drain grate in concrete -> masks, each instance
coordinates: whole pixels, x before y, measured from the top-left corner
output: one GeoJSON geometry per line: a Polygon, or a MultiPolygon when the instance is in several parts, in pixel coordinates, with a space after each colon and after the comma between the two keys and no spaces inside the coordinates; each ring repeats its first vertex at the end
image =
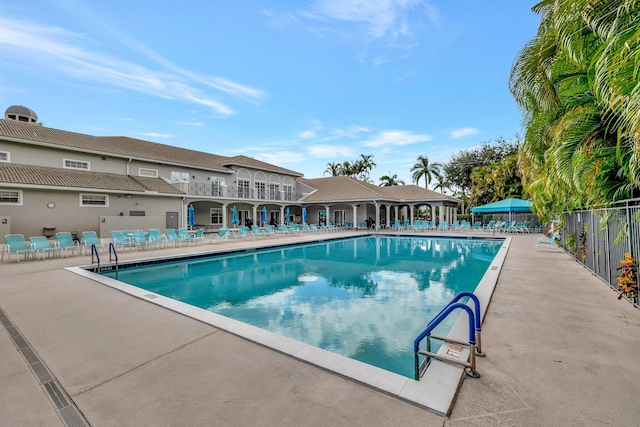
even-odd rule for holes
{"type": "Polygon", "coordinates": [[[53,376],[46,366],[19,331],[13,324],[4,311],[0,307],[0,321],[18,350],[23,356],[40,385],[44,389],[54,405],[59,416],[66,427],[88,427],[89,423],[84,417],[64,389],[53,376]]]}

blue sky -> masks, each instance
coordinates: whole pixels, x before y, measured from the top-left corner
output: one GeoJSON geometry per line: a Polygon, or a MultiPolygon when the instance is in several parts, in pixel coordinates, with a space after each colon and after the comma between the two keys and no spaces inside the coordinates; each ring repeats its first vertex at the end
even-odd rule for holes
{"type": "Polygon", "coordinates": [[[382,175],[395,174],[407,184],[411,183],[410,169],[420,154],[433,161],[446,162],[457,152],[500,137],[510,139],[521,132],[521,114],[508,89],[509,72],[517,52],[535,35],[540,19],[530,9],[537,1],[490,0],[428,1],[424,0],[206,1],[59,1],[0,1],[0,109],[22,104],[34,110],[45,126],[94,135],[123,135],[228,156],[242,154],[298,171],[310,178],[321,177],[329,162],[355,161],[361,154],[371,154],[377,166],[370,175],[376,185],[382,175]]]}

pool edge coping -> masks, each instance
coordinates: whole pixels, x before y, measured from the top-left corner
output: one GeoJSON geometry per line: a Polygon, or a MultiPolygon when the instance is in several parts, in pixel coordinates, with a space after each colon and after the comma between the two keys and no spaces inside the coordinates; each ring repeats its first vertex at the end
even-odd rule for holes
{"type": "MultiPolygon", "coordinates": [[[[259,328],[140,288],[95,273],[89,270],[95,266],[66,267],[65,269],[93,281],[199,321],[303,362],[317,367],[417,406],[442,417],[450,415],[455,398],[465,374],[465,370],[461,367],[436,360],[432,361],[421,381],[416,380],[286,337],[259,328]]],[[[479,298],[483,321],[511,242],[511,237],[494,239],[473,237],[478,240],[502,240],[503,244],[480,281],[474,292],[479,298]]],[[[468,337],[468,321],[460,314],[448,336],[463,341],[468,337]]],[[[268,244],[227,250],[212,250],[189,255],[217,255],[234,252],[244,252],[248,249],[266,248],[284,246],[280,244],[268,244]]],[[[388,236],[452,238],[464,239],[472,236],[417,236],[413,234],[391,233],[379,233],[388,236]]],[[[179,256],[159,257],[127,261],[126,264],[143,262],[158,259],[190,257],[188,254],[179,256]]],[[[338,240],[336,237],[316,241],[338,240]]],[[[312,243],[315,241],[306,241],[293,244],[312,243]]],[[[468,357],[468,351],[462,356],[468,357]]]]}

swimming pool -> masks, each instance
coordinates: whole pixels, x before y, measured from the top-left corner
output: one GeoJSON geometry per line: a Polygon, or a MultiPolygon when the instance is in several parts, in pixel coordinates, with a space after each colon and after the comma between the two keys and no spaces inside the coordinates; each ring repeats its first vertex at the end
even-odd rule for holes
{"type": "MultiPolygon", "coordinates": [[[[458,292],[474,290],[503,242],[474,239],[383,236],[369,236],[283,247],[254,250],[203,258],[120,269],[117,277],[119,281],[229,317],[305,343],[409,377],[413,377],[413,359],[412,342],[432,317],[458,292]]],[[[438,334],[446,335],[454,321],[453,317],[439,327],[438,334]]],[[[115,272],[104,272],[107,277],[115,277],[115,272]]]]}

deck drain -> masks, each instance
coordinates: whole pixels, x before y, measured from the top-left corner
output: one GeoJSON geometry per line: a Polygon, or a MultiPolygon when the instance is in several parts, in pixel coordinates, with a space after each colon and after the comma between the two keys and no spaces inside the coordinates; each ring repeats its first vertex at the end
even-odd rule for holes
{"type": "Polygon", "coordinates": [[[498,266],[493,266],[492,265],[491,270],[497,270],[498,268],[498,266]]]}

